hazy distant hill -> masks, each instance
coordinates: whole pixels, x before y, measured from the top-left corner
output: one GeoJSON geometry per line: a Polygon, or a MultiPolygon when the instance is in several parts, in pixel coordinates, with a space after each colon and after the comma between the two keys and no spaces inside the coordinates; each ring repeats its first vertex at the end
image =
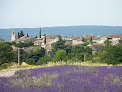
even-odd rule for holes
{"type": "MultiPolygon", "coordinates": [[[[45,34],[47,35],[52,34],[57,34],[69,37],[73,35],[74,36],[81,36],[91,34],[93,34],[97,36],[99,35],[100,36],[104,36],[112,34],[122,34],[122,26],[64,26],[66,27],[62,26],[60,27],[43,27],[42,30],[42,35],[45,34]]],[[[35,37],[36,35],[39,36],[40,28],[14,28],[10,29],[0,29],[0,38],[5,38],[3,39],[10,40],[11,38],[11,33],[14,29],[16,32],[17,33],[22,30],[23,30],[25,34],[25,36],[28,32],[29,36],[31,36],[35,37]]]]}

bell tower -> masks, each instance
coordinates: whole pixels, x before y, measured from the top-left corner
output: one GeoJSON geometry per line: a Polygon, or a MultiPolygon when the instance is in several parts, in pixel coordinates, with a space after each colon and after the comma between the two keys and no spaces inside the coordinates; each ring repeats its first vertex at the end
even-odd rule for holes
{"type": "Polygon", "coordinates": [[[12,31],[11,36],[11,41],[15,41],[16,39],[16,32],[14,31],[12,31]]]}

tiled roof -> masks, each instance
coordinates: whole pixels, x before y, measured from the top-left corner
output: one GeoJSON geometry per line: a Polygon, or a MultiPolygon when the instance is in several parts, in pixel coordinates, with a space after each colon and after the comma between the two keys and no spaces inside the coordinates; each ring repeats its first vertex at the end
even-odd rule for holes
{"type": "Polygon", "coordinates": [[[101,37],[95,36],[91,38],[93,39],[91,40],[100,40],[101,37]]]}
{"type": "Polygon", "coordinates": [[[32,38],[24,36],[15,40],[17,42],[27,40],[32,38]]]}
{"type": "Polygon", "coordinates": [[[24,36],[20,38],[19,38],[14,41],[19,42],[26,41],[24,42],[32,41],[33,42],[37,40],[36,38],[28,37],[24,36]]]}
{"type": "Polygon", "coordinates": [[[33,43],[37,44],[45,41],[42,40],[38,40],[33,43]]]}
{"type": "Polygon", "coordinates": [[[71,39],[75,40],[82,39],[82,36],[79,36],[75,37],[71,37],[71,39]]]}
{"type": "Polygon", "coordinates": [[[72,40],[72,38],[65,38],[65,40],[72,40]]]}
{"type": "Polygon", "coordinates": [[[104,44],[103,44],[93,43],[95,44],[90,44],[89,46],[92,50],[96,51],[94,50],[98,50],[99,51],[101,46],[104,46],[104,44]]]}
{"type": "Polygon", "coordinates": [[[50,42],[51,41],[55,39],[46,39],[46,43],[50,42]]]}
{"type": "Polygon", "coordinates": [[[54,39],[59,35],[53,35],[55,34],[46,36],[47,39],[54,39]]]}
{"type": "Polygon", "coordinates": [[[122,34],[114,34],[106,36],[106,38],[122,38],[122,34]]]}

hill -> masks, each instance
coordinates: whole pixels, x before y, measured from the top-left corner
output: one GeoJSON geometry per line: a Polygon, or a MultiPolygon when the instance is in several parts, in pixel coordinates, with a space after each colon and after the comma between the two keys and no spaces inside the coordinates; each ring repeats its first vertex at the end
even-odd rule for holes
{"type": "MultiPolygon", "coordinates": [[[[81,36],[91,34],[93,34],[97,36],[99,35],[100,36],[104,36],[112,34],[122,34],[122,26],[97,26],[93,25],[95,26],[91,26],[85,25],[87,26],[83,25],[85,26],[67,26],[51,27],[43,27],[42,30],[42,35],[45,34],[47,35],[52,34],[57,34],[69,37],[73,35],[74,36],[81,36]]],[[[40,28],[12,28],[8,29],[0,29],[0,38],[2,38],[6,40],[10,40],[11,38],[11,33],[14,29],[16,32],[16,33],[21,31],[22,30],[23,30],[25,34],[25,36],[28,32],[29,36],[35,37],[36,35],[39,36],[40,28]]]]}

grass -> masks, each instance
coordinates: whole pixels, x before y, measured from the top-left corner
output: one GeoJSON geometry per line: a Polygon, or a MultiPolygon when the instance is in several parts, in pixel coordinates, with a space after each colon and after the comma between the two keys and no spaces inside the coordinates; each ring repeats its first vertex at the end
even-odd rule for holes
{"type": "MultiPolygon", "coordinates": [[[[17,63],[16,66],[12,67],[8,67],[7,69],[1,69],[0,71],[14,70],[18,70],[23,69],[21,70],[26,69],[30,69],[44,67],[51,67],[56,66],[69,65],[83,66],[108,66],[108,68],[112,68],[110,67],[114,65],[103,64],[101,63],[96,63],[82,62],[73,62],[73,63],[69,61],[67,61],[67,63],[64,61],[60,61],[58,62],[48,62],[47,64],[41,65],[29,65],[25,66],[23,65],[17,66],[17,63]]],[[[122,66],[122,64],[118,64],[117,66],[122,66]]]]}

